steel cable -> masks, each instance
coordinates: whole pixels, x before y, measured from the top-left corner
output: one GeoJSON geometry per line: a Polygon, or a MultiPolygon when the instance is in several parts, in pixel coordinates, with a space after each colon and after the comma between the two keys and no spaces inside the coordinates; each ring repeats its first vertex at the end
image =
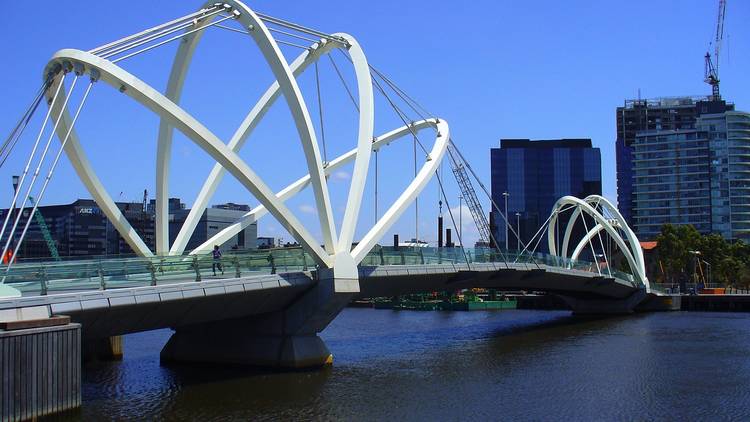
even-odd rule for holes
{"type": "MultiPolygon", "coordinates": [[[[18,252],[32,221],[32,217],[38,208],[39,204],[42,200],[46,190],[67,143],[70,137],[76,122],[93,86],[95,82],[92,78],[83,96],[64,137],[61,142],[61,145],[51,165],[41,189],[34,202],[33,208],[30,212],[11,259],[10,259],[6,268],[6,276],[8,273],[13,263],[17,256],[18,252]]],[[[64,109],[64,107],[61,111],[61,116],[64,109]]],[[[2,255],[5,256],[5,250],[2,255]]],[[[3,282],[6,280],[3,277],[3,282]]]]}
{"type": "MultiPolygon", "coordinates": [[[[61,111],[55,120],[55,123],[43,150],[37,166],[27,189],[20,207],[19,212],[10,231],[1,255],[4,257],[7,252],[16,230],[29,196],[38,176],[45,159],[58,126],[63,116],[63,112],[66,108],[71,95],[79,77],[77,74],[72,83],[68,93],[61,107],[61,111]]],[[[23,182],[20,182],[16,194],[16,199],[18,193],[23,185],[23,182]]],[[[54,106],[50,104],[50,112],[54,106]]],[[[35,153],[32,152],[32,158],[35,153]]],[[[13,208],[14,204],[10,207],[13,208]]]]}
{"type": "MultiPolygon", "coordinates": [[[[21,186],[23,186],[40,141],[50,117],[53,107],[56,102],[64,81],[66,75],[64,72],[54,94],[38,135],[33,146],[25,167],[20,178],[18,187],[17,188],[12,201],[9,207],[9,211],[15,209],[21,186]]],[[[5,232],[10,218],[11,212],[6,215],[2,228],[0,230],[0,242],[5,232]]]]}

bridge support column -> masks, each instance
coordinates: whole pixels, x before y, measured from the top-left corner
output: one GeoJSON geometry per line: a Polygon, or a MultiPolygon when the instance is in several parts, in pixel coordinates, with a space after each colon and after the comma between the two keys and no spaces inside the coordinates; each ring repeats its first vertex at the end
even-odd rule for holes
{"type": "Polygon", "coordinates": [[[85,362],[94,361],[103,361],[122,360],[123,356],[123,336],[113,336],[109,337],[92,339],[85,340],[83,344],[83,359],[85,362]]]}
{"type": "Polygon", "coordinates": [[[557,294],[562,299],[570,306],[574,314],[581,315],[627,314],[632,313],[635,309],[647,296],[645,289],[640,289],[624,299],[581,298],[557,294]]]}
{"type": "Polygon", "coordinates": [[[178,328],[161,351],[161,362],[183,362],[233,364],[293,369],[318,367],[333,363],[332,354],[318,335],[359,292],[358,279],[334,277],[332,270],[317,270],[318,283],[282,310],[243,318],[198,324],[178,328]]]}

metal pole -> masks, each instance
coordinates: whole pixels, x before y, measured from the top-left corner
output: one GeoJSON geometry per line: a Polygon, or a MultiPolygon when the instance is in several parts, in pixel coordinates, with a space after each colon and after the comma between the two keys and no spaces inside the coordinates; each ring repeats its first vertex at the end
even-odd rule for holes
{"type": "Polygon", "coordinates": [[[504,244],[506,251],[508,248],[508,198],[509,194],[506,190],[502,195],[503,195],[505,204],[504,219],[505,231],[505,246],[504,244]]]}
{"type": "Polygon", "coordinates": [[[517,251],[521,252],[520,251],[520,216],[521,214],[517,212],[515,215],[516,215],[517,219],[517,251]]]}

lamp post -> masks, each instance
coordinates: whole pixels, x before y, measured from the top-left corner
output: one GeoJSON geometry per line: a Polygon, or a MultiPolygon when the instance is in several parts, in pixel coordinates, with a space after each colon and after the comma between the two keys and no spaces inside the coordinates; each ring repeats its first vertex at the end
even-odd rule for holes
{"type": "Polygon", "coordinates": [[[520,218],[521,214],[518,212],[515,213],[515,214],[517,218],[517,229],[516,233],[517,237],[517,250],[520,254],[520,218]]]}
{"type": "Polygon", "coordinates": [[[508,243],[508,227],[509,223],[508,218],[508,199],[509,193],[506,191],[502,193],[502,194],[504,198],[505,208],[504,214],[505,236],[505,247],[506,251],[509,248],[508,243]]]}
{"type": "Polygon", "coordinates": [[[693,272],[692,277],[692,281],[697,284],[697,276],[696,272],[701,260],[700,257],[702,255],[701,251],[694,251],[690,250],[692,251],[688,251],[693,257],[692,263],[693,269],[692,267],[693,272]]]}

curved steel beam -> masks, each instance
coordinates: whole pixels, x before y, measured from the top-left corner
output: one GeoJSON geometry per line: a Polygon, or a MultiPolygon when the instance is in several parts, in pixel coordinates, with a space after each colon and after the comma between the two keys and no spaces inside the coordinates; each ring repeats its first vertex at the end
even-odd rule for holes
{"type": "Polygon", "coordinates": [[[589,231],[579,243],[576,247],[571,257],[572,260],[577,260],[580,254],[584,249],[587,243],[595,236],[605,228],[601,224],[597,224],[596,226],[589,231]]]}
{"type": "MultiPolygon", "coordinates": [[[[79,178],[82,182],[102,211],[130,247],[136,254],[147,257],[153,255],[153,253],[138,234],[121,211],[104,187],[94,170],[92,165],[84,151],[74,127],[68,135],[68,140],[65,144],[64,150],[79,178]]],[[[63,100],[51,104],[53,118],[56,119],[62,113],[56,134],[61,141],[71,127],[72,120],[68,110],[61,107],[63,100]]],[[[52,100],[51,94],[54,88],[47,91],[48,102],[52,100]]],[[[59,93],[61,100],[66,96],[64,88],[59,93]]],[[[53,86],[61,83],[61,79],[55,79],[53,86]]]]}
{"type": "MultiPolygon", "coordinates": [[[[320,247],[318,243],[299,221],[274,194],[266,184],[253,172],[251,168],[211,132],[185,111],[154,89],[123,69],[106,60],[80,50],[65,49],[55,53],[46,70],[58,63],[67,60],[84,64],[87,74],[93,68],[98,70],[101,75],[100,80],[121,91],[161,117],[168,119],[171,125],[178,129],[224,167],[246,187],[277,219],[312,255],[318,263],[329,267],[332,263],[330,256],[320,247]]],[[[106,193],[101,186],[94,186],[97,190],[90,193],[99,196],[106,193]]],[[[70,150],[75,154],[83,156],[83,151],[70,150]]],[[[73,156],[70,161],[80,160],[80,157],[73,156]]]]}
{"type": "MultiPolygon", "coordinates": [[[[259,205],[244,215],[236,222],[226,227],[190,252],[191,255],[209,252],[217,244],[222,244],[230,239],[265,215],[267,211],[263,205],[259,205]]],[[[414,132],[430,127],[435,128],[437,124],[437,119],[427,119],[396,129],[376,138],[371,147],[373,151],[414,132]]],[[[286,201],[304,189],[309,185],[310,178],[307,174],[277,193],[277,197],[282,201],[286,201]]],[[[355,159],[359,150],[355,148],[331,161],[325,170],[327,175],[355,159]]]]}
{"type": "MultiPolygon", "coordinates": [[[[222,166],[217,163],[213,167],[194,202],[189,213],[169,251],[169,255],[178,255],[182,254],[199,221],[208,205],[209,200],[214,194],[226,171],[222,166]]],[[[249,136],[281,94],[278,82],[274,82],[267,90],[251,110],[237,129],[228,144],[229,148],[236,152],[240,150],[249,136]]],[[[301,74],[322,55],[328,52],[336,44],[332,43],[315,44],[308,50],[299,55],[290,66],[294,75],[297,76],[301,74]]]]}
{"type": "Polygon", "coordinates": [[[447,147],[450,138],[449,127],[445,121],[441,120],[437,122],[437,129],[436,140],[432,149],[427,158],[427,160],[416,176],[390,208],[384,214],[360,241],[351,253],[354,260],[354,264],[358,264],[367,254],[374,245],[397,220],[406,209],[414,200],[424,188],[437,169],[442,159],[447,147]]]}
{"type": "MultiPolygon", "coordinates": [[[[553,206],[553,213],[557,213],[562,206],[573,204],[578,206],[570,220],[566,229],[566,233],[570,232],[570,227],[575,223],[575,219],[584,212],[592,217],[598,224],[586,234],[576,247],[572,259],[576,259],[585,245],[591,238],[602,230],[607,232],[621,250],[627,261],[636,280],[645,285],[646,289],[650,292],[650,285],[645,273],[642,251],[635,235],[625,222],[623,217],[615,207],[603,197],[596,195],[592,195],[582,200],[571,196],[561,197],[553,206]],[[628,243],[621,236],[614,227],[598,210],[593,207],[591,203],[601,204],[609,210],[621,227],[625,230],[628,243]]],[[[556,215],[548,228],[548,241],[551,253],[562,256],[556,251],[554,237],[557,221],[556,215]]],[[[563,252],[567,249],[564,243],[563,252]]]]}
{"type": "MultiPolygon", "coordinates": [[[[227,0],[223,2],[239,12],[236,19],[256,43],[275,77],[287,102],[301,141],[312,183],[325,249],[329,254],[334,252],[336,240],[336,231],[320,153],[314,128],[307,108],[298,85],[279,47],[265,24],[250,8],[240,1],[234,0],[227,0]]],[[[169,162],[171,150],[171,136],[165,136],[172,130],[165,124],[160,126],[160,135],[157,156],[157,195],[161,201],[157,211],[158,235],[161,239],[156,253],[168,253],[168,208],[169,162]]],[[[181,91],[190,57],[197,43],[193,42],[183,50],[178,50],[169,85],[174,87],[174,91],[167,93],[176,98],[181,91]]],[[[211,19],[206,19],[203,24],[208,24],[211,19]]],[[[212,5],[213,1],[205,4],[212,5]]]]}
{"type": "Polygon", "coordinates": [[[341,226],[341,231],[337,248],[337,259],[342,252],[349,258],[361,207],[362,198],[366,182],[374,139],[373,135],[374,125],[374,106],[372,80],[367,60],[358,42],[352,37],[347,34],[338,34],[348,42],[349,46],[348,50],[352,61],[357,82],[359,101],[359,122],[357,140],[356,157],[352,174],[346,206],[341,226]]]}
{"type": "MultiPolygon", "coordinates": [[[[412,123],[373,139],[374,109],[372,78],[364,52],[354,38],[344,33],[335,34],[341,43],[323,39],[314,44],[290,65],[286,62],[276,42],[265,25],[254,12],[238,0],[227,0],[224,6],[248,32],[263,55],[276,79],[246,117],[227,145],[176,104],[181,97],[188,68],[202,33],[196,29],[209,24],[213,18],[207,18],[183,38],[174,61],[165,96],[108,60],[83,51],[69,49],[56,52],[45,70],[62,62],[70,62],[84,67],[86,74],[96,70],[97,77],[124,93],[159,116],[160,122],[157,151],[156,253],[181,253],[225,172],[229,171],[261,204],[234,224],[210,239],[192,253],[199,253],[213,243],[222,243],[269,211],[282,225],[314,258],[318,264],[334,269],[335,277],[358,278],[356,266],[426,186],[443,157],[449,141],[449,129],[446,122],[433,119],[412,123]],[[326,164],[322,162],[313,124],[295,77],[334,47],[348,49],[357,79],[359,118],[356,148],[326,164]],[[426,127],[434,127],[437,133],[436,141],[421,170],[395,202],[354,249],[352,245],[358,220],[372,151],[396,139],[426,127]],[[309,173],[275,195],[263,181],[236,153],[277,98],[283,95],[291,112],[305,155],[309,173]],[[171,146],[175,127],[218,162],[206,179],[186,222],[170,250],[168,239],[168,206],[171,146]],[[326,175],[353,159],[355,163],[340,234],[336,231],[331,208],[326,175]],[[283,203],[310,184],[313,188],[324,245],[320,245],[283,203]]],[[[80,144],[76,131],[71,129],[71,138],[65,151],[88,190],[127,242],[141,255],[152,254],[121,213],[96,176],[80,144]]],[[[71,123],[66,110],[54,110],[63,116],[60,131],[67,131],[71,123]]]]}
{"type": "MultiPolygon", "coordinates": [[[[168,207],[170,164],[173,134],[173,128],[166,119],[161,119],[158,134],[156,162],[155,247],[157,254],[166,254],[169,249],[169,227],[168,218],[169,212],[168,207]]],[[[197,45],[205,31],[199,30],[184,37],[180,44],[174,60],[164,96],[175,104],[179,104],[187,72],[188,66],[191,61],[197,45]]],[[[216,16],[209,16],[198,23],[194,29],[204,27],[210,23],[216,16]]],[[[203,8],[211,4],[207,3],[203,8]]]]}

